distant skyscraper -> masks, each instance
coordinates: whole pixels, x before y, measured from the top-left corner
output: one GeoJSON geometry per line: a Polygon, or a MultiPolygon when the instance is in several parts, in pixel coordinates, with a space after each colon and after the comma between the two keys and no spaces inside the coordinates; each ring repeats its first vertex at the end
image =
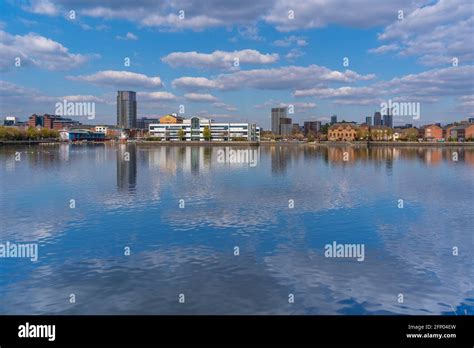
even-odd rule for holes
{"type": "Polygon", "coordinates": [[[137,111],[136,92],[130,91],[118,91],[117,100],[117,126],[122,128],[131,129],[137,127],[137,111]]]}
{"type": "Polygon", "coordinates": [[[390,115],[384,115],[383,118],[383,125],[390,128],[393,128],[393,116],[389,114],[390,115]]]}
{"type": "Polygon", "coordinates": [[[474,123],[474,118],[468,118],[468,122],[470,123],[474,123]]]}
{"type": "Polygon", "coordinates": [[[365,122],[368,126],[372,126],[372,118],[371,116],[367,116],[366,118],[366,122],[365,122]]]}
{"type": "Polygon", "coordinates": [[[321,121],[308,121],[304,122],[304,134],[306,135],[311,132],[314,136],[315,135],[320,131],[321,125],[321,121]]]}
{"type": "Polygon", "coordinates": [[[332,117],[331,115],[331,124],[333,124],[337,123],[337,115],[333,115],[332,117]]]}
{"type": "Polygon", "coordinates": [[[382,124],[382,117],[380,112],[375,112],[374,115],[374,126],[381,126],[382,124]]]}
{"type": "Polygon", "coordinates": [[[287,116],[287,108],[272,108],[271,111],[271,125],[272,123],[271,129],[273,134],[278,135],[280,134],[280,118],[286,118],[287,116]]]}
{"type": "Polygon", "coordinates": [[[301,129],[300,125],[297,123],[293,123],[292,126],[292,134],[299,133],[300,133],[300,129],[301,129]]]}
{"type": "Polygon", "coordinates": [[[280,135],[284,136],[287,135],[291,135],[292,131],[292,119],[290,118],[280,118],[280,135]]]}
{"type": "Polygon", "coordinates": [[[276,135],[287,135],[291,134],[292,130],[292,119],[287,117],[288,113],[288,110],[285,106],[280,108],[272,108],[271,113],[272,133],[276,135]]]}

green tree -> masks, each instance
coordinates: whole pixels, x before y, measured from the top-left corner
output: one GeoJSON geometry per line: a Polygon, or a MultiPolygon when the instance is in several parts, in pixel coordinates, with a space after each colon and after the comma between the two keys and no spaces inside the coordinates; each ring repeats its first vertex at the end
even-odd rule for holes
{"type": "Polygon", "coordinates": [[[418,138],[418,130],[414,128],[409,128],[411,129],[406,129],[403,135],[404,138],[409,141],[416,141],[418,138]]]}
{"type": "Polygon", "coordinates": [[[42,139],[46,139],[50,138],[50,130],[46,128],[42,128],[39,132],[39,137],[42,139]]]}
{"type": "Polygon", "coordinates": [[[314,142],[315,138],[313,132],[309,131],[311,132],[308,132],[307,137],[308,142],[314,142]]]}
{"type": "Polygon", "coordinates": [[[327,134],[328,132],[328,130],[330,126],[329,124],[325,124],[321,126],[320,131],[323,134],[327,134]]]}
{"type": "Polygon", "coordinates": [[[37,139],[38,137],[38,132],[36,128],[32,127],[28,127],[27,132],[26,130],[26,135],[28,139],[33,140],[37,139]]]}
{"type": "Polygon", "coordinates": [[[204,139],[207,141],[211,140],[212,135],[211,132],[210,128],[207,125],[205,128],[204,126],[203,135],[204,139]]]}
{"type": "Polygon", "coordinates": [[[179,140],[183,141],[185,138],[185,131],[183,129],[179,129],[178,131],[178,135],[177,133],[179,140]]]}

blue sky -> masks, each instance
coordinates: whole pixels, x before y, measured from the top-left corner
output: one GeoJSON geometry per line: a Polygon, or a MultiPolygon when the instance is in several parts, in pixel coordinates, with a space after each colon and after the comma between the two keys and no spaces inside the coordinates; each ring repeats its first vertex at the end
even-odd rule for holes
{"type": "Polygon", "coordinates": [[[408,115],[395,116],[395,124],[446,122],[474,117],[473,77],[474,73],[474,8],[471,0],[432,1],[414,0],[397,0],[386,2],[371,0],[344,1],[340,0],[300,1],[269,0],[265,1],[196,1],[100,0],[95,1],[61,0],[17,1],[1,0],[0,5],[0,117],[11,115],[25,119],[32,113],[54,113],[56,101],[88,101],[96,103],[96,124],[115,124],[115,91],[129,88],[138,92],[138,117],[150,117],[178,111],[181,104],[185,107],[185,117],[196,115],[231,121],[250,120],[268,129],[271,106],[294,105],[293,121],[301,123],[306,120],[326,120],[334,113],[341,119],[360,122],[380,109],[380,103],[389,101],[419,103],[422,117],[417,121],[408,115]],[[349,66],[342,65],[344,57],[349,58],[349,66]],[[125,57],[130,58],[130,66],[124,66],[125,57]],[[17,58],[21,59],[20,66],[14,66],[17,58]],[[240,66],[233,66],[237,57],[240,66]]]}

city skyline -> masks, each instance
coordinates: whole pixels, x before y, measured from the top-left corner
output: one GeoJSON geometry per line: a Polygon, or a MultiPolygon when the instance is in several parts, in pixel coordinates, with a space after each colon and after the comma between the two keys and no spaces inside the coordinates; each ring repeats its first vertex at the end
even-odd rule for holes
{"type": "Polygon", "coordinates": [[[201,116],[224,122],[255,122],[265,129],[271,129],[271,108],[293,105],[292,122],[302,124],[306,121],[329,122],[331,115],[336,114],[339,120],[362,122],[380,111],[381,103],[398,102],[417,103],[421,110],[421,118],[394,114],[393,125],[409,123],[416,125],[453,122],[474,116],[473,97],[474,56],[470,43],[474,19],[471,1],[399,1],[368,6],[354,18],[350,8],[341,13],[338,1],[300,4],[292,1],[239,5],[228,3],[213,6],[212,1],[202,8],[187,2],[164,2],[158,5],[143,1],[111,3],[97,0],[94,5],[72,1],[6,1],[1,3],[0,41],[4,54],[0,62],[0,117],[16,116],[23,120],[33,113],[54,113],[56,103],[64,100],[96,103],[96,118],[82,122],[94,124],[115,124],[117,90],[137,91],[137,118],[162,116],[174,112],[186,118],[201,116]],[[237,6],[246,11],[236,11],[237,6]]]}

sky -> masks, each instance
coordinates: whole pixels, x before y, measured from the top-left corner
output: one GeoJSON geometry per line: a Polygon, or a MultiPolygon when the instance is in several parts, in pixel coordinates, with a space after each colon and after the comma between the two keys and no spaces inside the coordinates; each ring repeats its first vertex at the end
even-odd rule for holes
{"type": "Polygon", "coordinates": [[[56,102],[95,102],[96,114],[94,120],[76,118],[86,124],[116,124],[116,97],[118,89],[137,91],[138,117],[155,117],[176,112],[187,118],[196,115],[225,122],[250,121],[268,129],[272,107],[291,106],[293,123],[318,120],[325,122],[335,113],[339,120],[362,122],[381,108],[381,103],[409,103],[420,107],[420,118],[407,112],[394,115],[394,124],[448,123],[474,117],[474,1],[470,0],[345,0],[205,0],[201,1],[183,0],[154,1],[148,0],[30,0],[0,0],[0,117],[16,116],[25,121],[31,114],[55,113],[56,102]]]}

